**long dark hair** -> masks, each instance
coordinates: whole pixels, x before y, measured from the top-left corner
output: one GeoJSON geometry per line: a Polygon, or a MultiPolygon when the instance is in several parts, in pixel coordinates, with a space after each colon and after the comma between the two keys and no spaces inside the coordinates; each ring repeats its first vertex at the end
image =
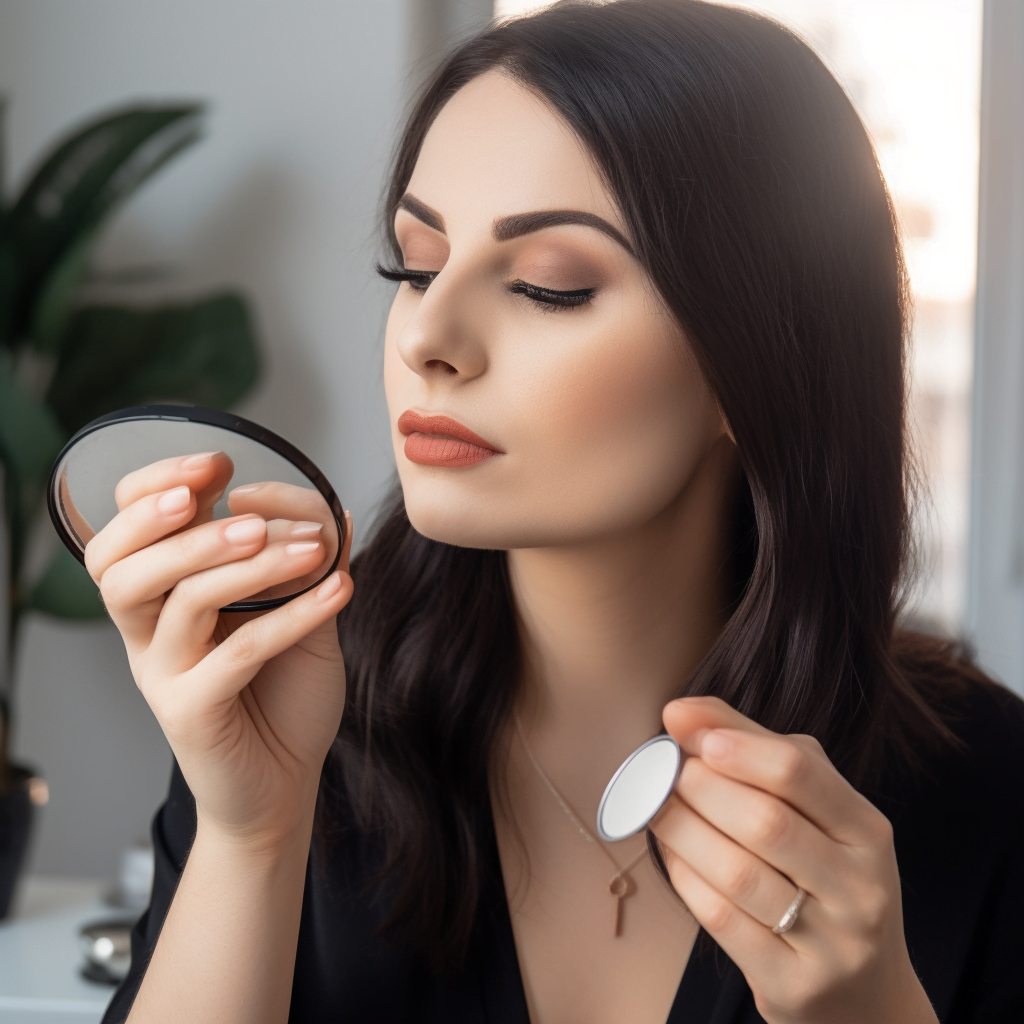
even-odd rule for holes
{"type": "MultiPolygon", "coordinates": [[[[745,480],[736,514],[739,580],[734,611],[716,644],[682,689],[685,695],[714,694],[772,730],[814,734],[846,778],[863,787],[884,766],[906,763],[945,727],[917,684],[927,645],[910,656],[894,629],[909,534],[905,386],[907,283],[893,210],[870,140],[847,96],[817,56],[798,37],[763,16],[692,0],[625,0],[601,5],[569,0],[532,17],[496,26],[458,47],[437,72],[413,111],[398,147],[383,214],[390,248],[401,259],[391,225],[429,126],[448,98],[487,70],[499,69],[547,100],[590,150],[622,212],[638,257],[682,327],[735,435],[745,480]]],[[[355,560],[356,598],[338,620],[349,677],[348,708],[323,778],[322,827],[329,826],[332,787],[342,784],[359,821],[381,841],[383,873],[394,881],[391,920],[438,963],[459,961],[476,918],[491,827],[488,777],[493,745],[515,696],[520,650],[504,552],[458,548],[429,540],[412,529],[397,491],[372,541],[355,560]]]]}

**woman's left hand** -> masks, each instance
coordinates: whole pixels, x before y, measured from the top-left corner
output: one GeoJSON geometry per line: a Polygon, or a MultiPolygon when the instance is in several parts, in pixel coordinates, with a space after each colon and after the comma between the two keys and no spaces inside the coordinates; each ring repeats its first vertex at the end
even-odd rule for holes
{"type": "Polygon", "coordinates": [[[651,826],[661,844],[672,883],[690,911],[745,975],[761,1015],[771,1024],[938,1024],[935,1014],[911,963],[904,936],[899,878],[890,821],[841,777],[812,736],[772,734],[716,698],[687,698],[671,702],[664,710],[664,725],[687,754],[676,788],[651,826]],[[781,934],[773,932],[797,894],[797,886],[807,893],[793,928],[781,934]]]}

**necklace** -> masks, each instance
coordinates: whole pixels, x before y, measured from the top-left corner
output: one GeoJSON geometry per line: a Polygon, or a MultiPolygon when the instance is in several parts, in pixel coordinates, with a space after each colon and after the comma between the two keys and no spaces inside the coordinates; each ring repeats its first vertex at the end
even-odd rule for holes
{"type": "Polygon", "coordinates": [[[624,867],[619,865],[604,843],[594,837],[551,781],[536,759],[525,738],[519,717],[515,715],[515,722],[520,740],[534,768],[570,820],[589,844],[596,846],[606,855],[617,870],[608,883],[609,892],[615,900],[614,925],[614,936],[618,937],[622,934],[623,920],[623,900],[635,891],[635,883],[629,873],[648,853],[646,849],[642,851],[624,867]]]}

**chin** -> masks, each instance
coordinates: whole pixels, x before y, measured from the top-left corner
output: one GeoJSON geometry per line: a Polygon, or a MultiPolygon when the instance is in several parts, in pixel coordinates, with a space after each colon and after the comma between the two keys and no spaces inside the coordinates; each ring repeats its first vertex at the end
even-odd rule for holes
{"type": "Polygon", "coordinates": [[[458,547],[497,550],[537,549],[587,544],[640,527],[675,505],[685,487],[688,474],[681,481],[668,475],[637,472],[635,465],[615,473],[569,465],[548,467],[541,473],[508,473],[512,466],[437,470],[399,461],[399,472],[407,515],[413,528],[430,539],[458,547]]]}
{"type": "Polygon", "coordinates": [[[411,524],[417,532],[435,541],[459,547],[495,550],[509,550],[513,548],[543,546],[551,542],[550,529],[544,529],[524,519],[522,506],[500,495],[471,493],[459,486],[453,486],[437,481],[409,481],[402,479],[406,511],[411,524]]]}
{"type": "Polygon", "coordinates": [[[523,533],[507,521],[498,508],[488,508],[489,502],[479,502],[469,499],[453,500],[451,494],[447,498],[422,494],[422,488],[404,488],[406,511],[410,522],[416,531],[432,540],[459,547],[496,550],[506,550],[519,545],[523,533]]]}
{"type": "Polygon", "coordinates": [[[402,481],[406,511],[411,524],[419,533],[435,541],[459,547],[494,550],[509,550],[569,546],[590,541],[623,525],[617,522],[606,522],[579,509],[565,509],[565,503],[549,495],[535,495],[532,501],[520,493],[513,497],[467,493],[459,488],[423,486],[420,481],[411,485],[402,481]],[[562,516],[554,515],[554,508],[561,508],[562,516]]]}

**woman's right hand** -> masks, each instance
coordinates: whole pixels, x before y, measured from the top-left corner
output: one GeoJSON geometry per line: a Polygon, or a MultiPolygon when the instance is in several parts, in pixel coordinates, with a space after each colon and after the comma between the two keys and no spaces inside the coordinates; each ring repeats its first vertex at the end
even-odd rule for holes
{"type": "Polygon", "coordinates": [[[85,562],[110,615],[122,634],[135,680],[157,718],[196,800],[199,829],[258,848],[284,841],[311,818],[323,761],[338,729],[344,704],[344,666],[334,619],[353,594],[348,565],[352,533],[350,517],[338,570],[318,587],[266,613],[221,613],[223,606],[315,569],[325,555],[313,524],[273,519],[269,535],[265,518],[253,513],[203,522],[233,473],[227,455],[217,452],[156,462],[121,479],[115,494],[119,513],[86,545],[85,562]]]}

